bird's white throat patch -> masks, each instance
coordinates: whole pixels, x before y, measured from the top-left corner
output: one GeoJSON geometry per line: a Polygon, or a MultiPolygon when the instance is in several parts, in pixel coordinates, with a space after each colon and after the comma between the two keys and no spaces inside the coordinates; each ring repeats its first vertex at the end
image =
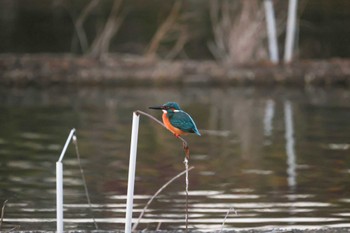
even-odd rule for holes
{"type": "MultiPolygon", "coordinates": [[[[163,113],[165,113],[166,115],[167,111],[167,110],[162,109],[163,113]]],[[[173,112],[180,112],[182,110],[173,110],[173,112]]]]}

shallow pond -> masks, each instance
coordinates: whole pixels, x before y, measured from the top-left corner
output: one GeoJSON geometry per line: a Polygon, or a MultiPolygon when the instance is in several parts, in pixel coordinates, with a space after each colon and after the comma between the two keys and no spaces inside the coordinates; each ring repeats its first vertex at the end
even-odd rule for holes
{"type": "MultiPolygon", "coordinates": [[[[124,229],[125,206],[132,112],[138,109],[152,114],[160,119],[161,112],[149,110],[148,106],[158,105],[171,100],[178,102],[195,120],[202,136],[186,135],[191,151],[190,166],[196,166],[189,174],[189,228],[201,230],[220,230],[226,214],[231,210],[225,221],[225,229],[311,228],[316,226],[349,227],[350,218],[350,91],[346,89],[305,88],[301,89],[239,87],[221,88],[83,88],[72,88],[54,87],[46,89],[0,89],[0,202],[8,200],[5,210],[3,230],[18,225],[23,229],[56,230],[55,216],[55,165],[71,127],[76,128],[79,150],[93,206],[91,212],[88,207],[74,146],[70,145],[64,159],[64,177],[65,229],[95,229],[91,216],[95,217],[100,229],[111,230],[124,229]]],[[[139,135],[134,214],[135,220],[149,199],[161,186],[184,169],[182,145],[173,135],[145,117],[141,117],[139,135]]],[[[181,177],[166,188],[150,205],[138,229],[176,229],[185,227],[185,179],[181,177]]]]}

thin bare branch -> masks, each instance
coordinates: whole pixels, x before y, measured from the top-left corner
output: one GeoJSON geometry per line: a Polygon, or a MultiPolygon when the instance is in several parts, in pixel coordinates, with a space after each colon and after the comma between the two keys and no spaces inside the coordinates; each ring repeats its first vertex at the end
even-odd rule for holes
{"type": "Polygon", "coordinates": [[[1,214],[0,227],[0,229],[1,231],[4,216],[6,203],[9,201],[7,200],[6,199],[3,203],[1,214]]]}
{"type": "Polygon", "coordinates": [[[78,146],[78,143],[76,135],[74,135],[73,138],[73,143],[75,147],[76,154],[78,162],[81,175],[83,183],[85,194],[89,206],[89,210],[92,217],[95,228],[96,229],[98,229],[98,226],[92,211],[92,205],[88,189],[85,176],[84,170],[83,170],[80,158],[80,154],[78,146]]]}
{"type": "Polygon", "coordinates": [[[88,49],[88,43],[87,38],[83,25],[86,19],[93,10],[98,4],[100,0],[91,0],[84,8],[79,16],[75,22],[75,28],[83,53],[86,53],[88,49]]]}
{"type": "Polygon", "coordinates": [[[175,176],[170,180],[163,185],[149,200],[146,204],[142,211],[141,212],[137,220],[132,229],[132,231],[135,231],[141,219],[151,203],[154,199],[156,197],[170,184],[181,176],[183,175],[194,168],[193,166],[189,168],[175,176]]]}
{"type": "Polygon", "coordinates": [[[219,233],[223,232],[225,223],[232,209],[237,217],[238,213],[237,212],[233,207],[230,207],[227,212],[224,218],[223,222],[221,226],[221,229],[219,233]]]}
{"type": "Polygon", "coordinates": [[[108,19],[102,31],[95,39],[91,47],[91,55],[96,56],[98,56],[105,53],[109,51],[110,42],[113,37],[119,29],[125,17],[126,13],[124,10],[122,13],[119,13],[121,7],[123,2],[123,0],[115,0],[111,11],[108,19]]]}
{"type": "Polygon", "coordinates": [[[172,59],[178,55],[182,50],[187,42],[189,37],[187,31],[187,30],[182,28],[180,34],[179,38],[177,39],[176,43],[167,55],[166,58],[168,59],[172,59]]]}
{"type": "Polygon", "coordinates": [[[266,35],[265,25],[263,19],[264,15],[262,5],[258,0],[244,1],[237,1],[224,0],[220,1],[210,1],[210,16],[214,38],[213,43],[209,43],[208,46],[215,58],[218,58],[222,61],[231,65],[234,64],[243,64],[269,58],[264,43],[266,35]]]}
{"type": "Polygon", "coordinates": [[[161,226],[162,222],[160,221],[157,226],[156,231],[159,231],[161,226]]]}
{"type": "Polygon", "coordinates": [[[168,16],[158,29],[152,39],[149,47],[146,53],[146,56],[154,56],[161,42],[172,27],[179,15],[181,8],[182,4],[182,0],[176,0],[168,16]]]}

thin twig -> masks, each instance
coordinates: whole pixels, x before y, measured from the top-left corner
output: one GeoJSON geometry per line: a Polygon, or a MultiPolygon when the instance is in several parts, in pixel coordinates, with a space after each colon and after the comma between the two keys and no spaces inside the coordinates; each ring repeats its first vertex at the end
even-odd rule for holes
{"type": "Polygon", "coordinates": [[[222,224],[221,229],[219,233],[221,233],[223,231],[225,223],[232,209],[234,211],[236,216],[238,215],[236,210],[232,207],[230,207],[227,212],[225,216],[222,224]]]}
{"type": "Polygon", "coordinates": [[[1,231],[3,221],[3,217],[4,217],[6,202],[7,204],[8,200],[5,200],[3,203],[3,205],[1,213],[0,228],[1,231]]]}
{"type": "MultiPolygon", "coordinates": [[[[0,230],[1,232],[3,220],[5,212],[6,202],[7,204],[8,200],[6,200],[3,202],[3,206],[1,212],[0,226],[0,230]]],[[[13,231],[20,228],[20,225],[15,225],[14,227],[6,231],[3,232],[7,233],[13,231]]]]}
{"type": "Polygon", "coordinates": [[[86,182],[84,171],[81,164],[80,155],[78,148],[78,144],[76,135],[73,136],[73,141],[75,148],[76,153],[79,166],[81,175],[82,177],[85,193],[89,207],[90,213],[92,217],[95,228],[98,229],[98,226],[96,221],[92,212],[92,206],[89,194],[88,189],[86,182]]]}
{"type": "Polygon", "coordinates": [[[4,233],[8,233],[16,230],[20,228],[20,225],[17,225],[12,228],[4,232],[4,233]]]}
{"type": "Polygon", "coordinates": [[[157,231],[159,231],[162,223],[161,221],[159,222],[158,223],[156,230],[157,231]]]}
{"type": "MultiPolygon", "coordinates": [[[[165,128],[166,128],[164,124],[156,118],[153,116],[149,114],[139,110],[135,111],[136,114],[138,114],[146,116],[159,124],[165,128]]],[[[187,141],[183,138],[180,136],[176,137],[179,139],[183,142],[183,147],[185,154],[185,155],[188,160],[190,156],[190,152],[187,141]]]]}
{"type": "Polygon", "coordinates": [[[188,171],[192,170],[194,168],[193,166],[183,171],[164,184],[149,200],[143,209],[138,218],[132,229],[132,231],[135,231],[139,223],[145,212],[148,208],[148,207],[154,199],[157,196],[171,183],[178,178],[184,174],[188,175],[188,171]]]}

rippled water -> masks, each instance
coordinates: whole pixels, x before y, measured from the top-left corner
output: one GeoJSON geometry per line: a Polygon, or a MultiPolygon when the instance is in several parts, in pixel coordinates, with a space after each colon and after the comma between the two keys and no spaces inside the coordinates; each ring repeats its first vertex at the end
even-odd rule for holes
{"type": "MultiPolygon", "coordinates": [[[[71,128],[76,127],[79,149],[93,205],[92,214],[88,207],[74,148],[71,144],[64,159],[64,177],[65,229],[95,229],[91,217],[93,213],[100,228],[108,230],[124,229],[124,224],[131,123],[133,110],[139,109],[151,113],[160,119],[160,112],[149,110],[148,106],[161,104],[169,100],[177,101],[196,121],[203,136],[187,136],[191,150],[190,166],[196,166],[190,173],[189,228],[203,230],[220,230],[226,214],[225,229],[236,229],[309,228],[327,226],[348,227],[350,218],[350,93],[348,89],[335,89],[309,88],[303,89],[265,88],[184,88],[172,89],[150,88],[56,88],[44,89],[0,89],[0,201],[8,200],[5,210],[3,229],[9,229],[17,225],[22,229],[55,230],[55,163],[58,159],[65,141],[71,128]]],[[[184,169],[181,143],[168,132],[146,118],[141,116],[136,179],[134,215],[136,219],[150,197],[165,183],[184,169]]],[[[181,177],[165,189],[149,207],[138,229],[177,229],[185,227],[185,180],[181,177]]]]}

